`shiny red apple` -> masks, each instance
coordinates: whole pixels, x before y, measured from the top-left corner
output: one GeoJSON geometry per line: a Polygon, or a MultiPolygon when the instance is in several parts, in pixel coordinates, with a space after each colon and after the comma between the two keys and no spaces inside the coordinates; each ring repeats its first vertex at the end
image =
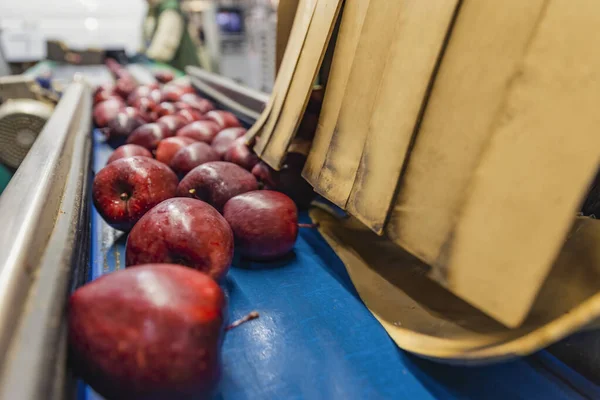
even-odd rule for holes
{"type": "Polygon", "coordinates": [[[182,197],[189,197],[199,199],[207,202],[221,212],[226,202],[231,198],[246,192],[258,189],[258,184],[255,178],[251,173],[232,163],[226,162],[216,161],[202,164],[191,171],[183,178],[178,187],[177,192],[177,196],[182,197]]]}
{"type": "Polygon", "coordinates": [[[232,198],[225,205],[223,215],[231,227],[235,238],[235,248],[242,255],[248,258],[259,260],[270,260],[283,256],[292,250],[296,241],[298,233],[298,215],[295,203],[286,195],[277,191],[261,190],[244,193],[232,198]]]}
{"type": "Polygon", "coordinates": [[[241,123],[233,113],[225,111],[217,110],[206,113],[206,117],[210,120],[212,120],[218,124],[222,129],[238,127],[241,127],[241,123]]]}
{"type": "Polygon", "coordinates": [[[119,230],[126,231],[130,230],[137,221],[150,209],[161,202],[175,196],[178,182],[176,175],[165,164],[150,158],[136,156],[117,160],[109,164],[97,173],[93,182],[92,193],[94,204],[98,212],[108,224],[119,230]]]}
{"type": "Polygon", "coordinates": [[[176,114],[177,110],[173,103],[165,102],[163,102],[156,106],[154,110],[157,114],[159,118],[168,115],[172,115],[176,114]]]}
{"type": "Polygon", "coordinates": [[[204,114],[203,114],[197,110],[193,109],[182,109],[175,114],[185,119],[188,124],[193,123],[191,122],[199,121],[204,119],[204,114]]]}
{"type": "Polygon", "coordinates": [[[117,113],[114,118],[109,121],[107,127],[104,131],[110,144],[114,146],[119,146],[125,143],[128,136],[137,128],[146,123],[140,111],[131,107],[126,107],[117,113]]]}
{"type": "Polygon", "coordinates": [[[103,128],[107,126],[108,122],[114,118],[121,109],[125,108],[124,102],[118,98],[112,97],[107,100],[99,103],[94,107],[93,113],[93,117],[94,121],[99,128],[103,128]]]}
{"type": "Polygon", "coordinates": [[[189,124],[177,131],[176,136],[183,137],[189,137],[196,140],[211,144],[213,140],[219,132],[220,130],[219,126],[213,121],[201,120],[203,121],[197,121],[189,124]]]}
{"type": "Polygon", "coordinates": [[[155,150],[161,140],[165,139],[172,136],[171,132],[165,125],[156,123],[149,123],[141,126],[132,132],[127,139],[127,144],[137,144],[151,151],[155,150]]]}
{"type": "Polygon", "coordinates": [[[221,376],[220,354],[226,320],[226,301],[223,291],[215,281],[205,274],[177,265],[155,264],[130,268],[105,275],[76,290],[70,297],[68,307],[68,341],[74,369],[93,389],[106,399],[157,399],[182,400],[210,398],[221,376]]]}
{"type": "Polygon", "coordinates": [[[172,159],[179,150],[188,145],[196,142],[192,138],[179,137],[170,137],[165,139],[164,139],[159,142],[156,151],[156,159],[164,164],[169,165],[172,159]]]}
{"type": "Polygon", "coordinates": [[[181,96],[179,101],[188,105],[204,114],[205,114],[215,109],[214,104],[208,100],[201,97],[192,93],[188,93],[181,96]]]}
{"type": "Polygon", "coordinates": [[[196,167],[205,163],[213,161],[219,161],[220,157],[211,146],[203,142],[196,142],[180,149],[173,157],[169,165],[174,172],[180,177],[182,178],[196,167]]]}
{"type": "Polygon", "coordinates": [[[152,153],[144,147],[138,145],[132,144],[127,144],[119,147],[112,153],[107,162],[109,164],[119,159],[131,157],[138,156],[153,158],[152,153]]]}
{"type": "Polygon", "coordinates": [[[221,131],[217,134],[211,144],[220,155],[222,158],[229,148],[234,142],[234,141],[242,136],[246,133],[246,129],[242,128],[229,128],[221,131]]]}
{"type": "Polygon", "coordinates": [[[183,117],[176,115],[167,115],[157,119],[157,123],[165,125],[171,133],[171,135],[175,135],[177,131],[187,125],[187,121],[183,117]]]}
{"type": "Polygon", "coordinates": [[[183,265],[201,271],[218,280],[224,277],[229,269],[233,255],[233,235],[227,221],[210,205],[200,200],[185,198],[174,198],[161,203],[144,215],[134,227],[129,235],[126,247],[126,265],[131,266],[152,263],[171,263],[183,265]]]}
{"type": "Polygon", "coordinates": [[[226,161],[234,163],[249,171],[251,171],[255,165],[259,162],[259,158],[252,152],[245,142],[245,138],[241,137],[233,142],[229,147],[224,156],[224,161],[226,161]]]}

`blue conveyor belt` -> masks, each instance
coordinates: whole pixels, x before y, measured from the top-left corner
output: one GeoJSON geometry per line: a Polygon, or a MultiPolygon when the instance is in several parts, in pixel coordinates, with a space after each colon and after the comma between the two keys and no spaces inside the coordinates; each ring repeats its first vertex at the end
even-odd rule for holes
{"type": "MultiPolygon", "coordinates": [[[[486,367],[462,367],[443,365],[418,358],[399,349],[359,299],[342,263],[316,230],[302,229],[293,255],[273,268],[249,269],[260,264],[242,265],[236,260],[225,284],[230,304],[230,319],[234,320],[253,310],[259,311],[260,318],[230,332],[225,339],[223,351],[224,374],[219,400],[318,399],[334,400],[397,399],[419,400],[424,399],[571,399],[600,398],[600,389],[558,361],[545,351],[528,358],[486,367]]],[[[124,267],[125,238],[107,226],[94,209],[92,217],[93,226],[91,279],[124,267]]],[[[96,133],[94,171],[103,167],[111,151],[96,133]]],[[[80,400],[96,400],[100,398],[81,383],[79,396],[80,400]]]]}

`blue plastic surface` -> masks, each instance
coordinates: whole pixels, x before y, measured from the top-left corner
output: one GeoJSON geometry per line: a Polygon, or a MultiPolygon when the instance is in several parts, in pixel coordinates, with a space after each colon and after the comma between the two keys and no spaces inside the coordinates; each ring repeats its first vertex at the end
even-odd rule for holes
{"type": "MultiPolygon", "coordinates": [[[[246,264],[236,260],[225,284],[229,299],[231,321],[253,310],[259,311],[260,318],[228,333],[223,348],[223,376],[219,400],[263,399],[412,399],[563,399],[600,398],[600,389],[544,352],[529,358],[487,367],[459,367],[439,364],[418,358],[399,349],[359,299],[342,263],[316,230],[302,229],[293,255],[277,265],[246,264]]],[[[94,210],[92,217],[93,226],[91,279],[124,267],[124,237],[108,227],[94,210]]],[[[103,167],[111,151],[96,134],[94,167],[96,172],[103,167]]],[[[81,383],[79,397],[83,400],[96,400],[101,398],[81,383]]]]}

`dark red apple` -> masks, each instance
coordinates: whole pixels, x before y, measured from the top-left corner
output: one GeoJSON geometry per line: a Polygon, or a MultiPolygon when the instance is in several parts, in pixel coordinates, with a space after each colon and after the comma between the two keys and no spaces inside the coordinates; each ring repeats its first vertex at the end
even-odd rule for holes
{"type": "Polygon", "coordinates": [[[141,126],[132,132],[127,139],[127,144],[137,144],[151,151],[155,150],[161,140],[165,139],[172,136],[171,132],[165,125],[156,123],[149,123],[141,126]]]}
{"type": "Polygon", "coordinates": [[[130,95],[127,100],[128,104],[134,106],[138,103],[140,99],[144,98],[148,99],[152,101],[152,103],[156,104],[160,103],[161,97],[162,96],[160,90],[151,87],[146,85],[147,86],[140,86],[135,89],[130,95]]]}
{"type": "Polygon", "coordinates": [[[178,111],[176,115],[183,117],[187,122],[189,124],[193,122],[203,120],[204,118],[204,114],[203,114],[197,110],[193,109],[184,109],[179,111],[178,111]]]}
{"type": "Polygon", "coordinates": [[[141,114],[137,109],[130,107],[126,107],[126,108],[118,112],[115,117],[108,122],[108,126],[104,130],[108,140],[111,145],[116,146],[122,145],[133,131],[142,125],[146,123],[141,114]]]}
{"type": "Polygon", "coordinates": [[[177,196],[182,197],[189,197],[199,199],[207,202],[221,212],[226,202],[231,198],[246,192],[258,189],[258,184],[255,178],[251,173],[232,163],[226,162],[217,161],[205,163],[195,168],[186,175],[180,183],[177,190],[177,196]]]}
{"type": "Polygon", "coordinates": [[[226,320],[226,301],[223,291],[215,281],[205,274],[178,265],[156,264],[126,269],[105,275],[75,291],[69,299],[68,310],[68,333],[70,350],[75,369],[88,384],[104,398],[113,400],[166,399],[173,400],[208,399],[215,388],[221,376],[221,350],[226,320]]]}
{"type": "Polygon", "coordinates": [[[219,154],[222,158],[229,148],[234,142],[237,139],[242,136],[246,133],[246,129],[242,128],[229,128],[221,131],[217,134],[211,144],[219,154]]]}
{"type": "Polygon", "coordinates": [[[111,84],[107,85],[104,85],[97,87],[94,93],[94,104],[97,104],[103,101],[109,100],[108,99],[112,96],[116,96],[114,88],[115,87],[111,84]]]}
{"type": "Polygon", "coordinates": [[[219,161],[220,157],[211,146],[203,142],[196,142],[180,149],[173,157],[169,165],[174,172],[180,177],[182,178],[196,167],[205,163],[213,161],[219,161]]]}
{"type": "Polygon", "coordinates": [[[224,156],[224,161],[232,162],[244,168],[249,171],[251,171],[255,165],[259,162],[259,158],[252,152],[245,142],[245,138],[241,137],[233,142],[226,152],[224,156]]]}
{"type": "Polygon", "coordinates": [[[292,250],[296,241],[298,233],[298,213],[295,203],[286,195],[277,191],[261,190],[244,193],[229,200],[225,205],[223,215],[231,227],[235,238],[235,248],[242,255],[248,258],[259,260],[270,260],[283,256],[292,250]]]}
{"type": "Polygon", "coordinates": [[[225,276],[230,266],[233,255],[233,237],[231,229],[225,219],[212,207],[208,204],[199,200],[183,198],[175,198],[163,202],[148,212],[134,227],[129,235],[126,247],[126,265],[131,266],[152,263],[173,263],[187,266],[205,273],[218,281],[225,276]]]}
{"type": "Polygon", "coordinates": [[[215,122],[203,120],[195,122],[189,124],[177,131],[176,136],[183,137],[189,137],[196,140],[211,144],[213,140],[219,132],[220,130],[219,126],[215,122]]]}
{"type": "Polygon", "coordinates": [[[159,71],[154,74],[155,77],[158,82],[165,84],[174,80],[174,75],[172,72],[168,71],[164,70],[166,71],[159,71]]]}
{"type": "Polygon", "coordinates": [[[136,156],[117,160],[109,164],[97,173],[94,179],[92,190],[94,204],[98,212],[108,224],[119,230],[126,231],[130,230],[137,221],[150,209],[161,202],[175,196],[178,180],[175,174],[164,164],[151,158],[136,156]]]}
{"type": "Polygon", "coordinates": [[[185,91],[180,87],[171,83],[172,84],[164,85],[161,91],[162,95],[161,97],[161,101],[166,102],[178,102],[185,93],[185,91]]]}
{"type": "Polygon", "coordinates": [[[169,165],[172,159],[179,150],[188,145],[196,142],[192,138],[179,137],[171,137],[162,140],[159,142],[156,151],[156,159],[164,164],[169,165]]]}
{"type": "Polygon", "coordinates": [[[238,127],[241,127],[241,124],[237,118],[233,113],[225,111],[217,110],[213,110],[205,114],[207,119],[215,121],[222,129],[238,127]]]}
{"type": "Polygon", "coordinates": [[[109,164],[119,159],[137,156],[153,158],[152,153],[144,147],[138,145],[132,144],[127,144],[117,148],[108,159],[107,164],[109,164]]]}
{"type": "Polygon", "coordinates": [[[188,93],[181,96],[180,102],[187,104],[193,108],[199,111],[204,114],[205,114],[215,109],[215,108],[212,102],[197,95],[192,93],[188,93]]]}
{"type": "Polygon", "coordinates": [[[173,103],[163,102],[157,106],[154,110],[157,114],[159,118],[168,115],[172,115],[176,114],[177,110],[173,103]]]}
{"type": "Polygon", "coordinates": [[[252,173],[264,189],[273,190],[271,189],[276,189],[277,185],[274,175],[274,171],[267,165],[261,161],[255,165],[251,171],[252,173]]]}
{"type": "Polygon", "coordinates": [[[307,157],[304,154],[292,152],[286,156],[285,162],[280,171],[275,171],[261,161],[252,169],[252,173],[262,185],[264,189],[275,189],[285,194],[293,199],[299,209],[305,209],[309,207],[312,201],[316,196],[313,187],[300,175],[307,157]]]}
{"type": "Polygon", "coordinates": [[[122,99],[126,100],[136,88],[137,86],[136,82],[134,81],[132,77],[124,77],[117,80],[115,87],[115,91],[122,99]]]}
{"type": "Polygon", "coordinates": [[[171,135],[175,135],[177,131],[187,125],[187,121],[183,117],[176,115],[165,115],[167,116],[160,117],[157,121],[157,123],[165,125],[171,133],[171,135]]]}
{"type": "Polygon", "coordinates": [[[157,115],[154,111],[158,105],[151,98],[147,97],[140,97],[131,103],[130,102],[131,106],[139,110],[145,117],[145,118],[153,121],[157,119],[157,115]]]}
{"type": "Polygon", "coordinates": [[[94,107],[93,114],[94,121],[99,128],[103,128],[107,126],[108,122],[114,118],[120,110],[122,110],[125,106],[123,101],[114,97],[112,97],[105,101],[101,102],[94,107]]]}

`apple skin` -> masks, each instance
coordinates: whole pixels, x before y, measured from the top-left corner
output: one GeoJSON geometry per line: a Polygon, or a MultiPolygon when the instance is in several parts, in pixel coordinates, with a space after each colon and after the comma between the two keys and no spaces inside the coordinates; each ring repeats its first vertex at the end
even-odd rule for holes
{"type": "Polygon", "coordinates": [[[214,110],[206,113],[206,118],[215,122],[223,129],[229,128],[240,127],[242,126],[240,122],[234,114],[230,112],[219,110],[214,110]]]}
{"type": "Polygon", "coordinates": [[[252,152],[245,142],[245,138],[240,137],[231,144],[228,149],[224,155],[224,160],[236,164],[249,171],[251,171],[255,165],[259,162],[259,158],[252,152]]]}
{"type": "Polygon", "coordinates": [[[174,156],[169,164],[172,170],[182,179],[187,174],[196,167],[205,163],[220,160],[219,156],[211,146],[203,142],[196,142],[180,149],[174,156]]]}
{"type": "Polygon", "coordinates": [[[243,128],[228,128],[219,132],[215,137],[211,144],[219,154],[223,158],[229,148],[234,142],[237,139],[244,135],[247,131],[243,128]]]}
{"type": "Polygon", "coordinates": [[[226,202],[230,199],[240,194],[258,189],[258,183],[252,174],[235,164],[227,162],[217,161],[202,164],[191,171],[182,179],[177,188],[177,197],[189,197],[199,199],[207,202],[221,212],[226,202]]]}
{"type": "Polygon", "coordinates": [[[103,128],[107,126],[109,121],[113,119],[117,114],[120,111],[125,108],[125,104],[120,98],[112,96],[108,99],[99,103],[94,107],[93,112],[93,117],[94,121],[99,128],[103,128]]]}
{"type": "Polygon", "coordinates": [[[177,109],[173,103],[165,102],[161,102],[154,110],[157,114],[159,118],[168,115],[173,115],[177,113],[177,109]]]}
{"type": "Polygon", "coordinates": [[[159,71],[154,74],[157,81],[163,84],[173,81],[174,77],[173,73],[169,71],[159,71]]]}
{"type": "Polygon", "coordinates": [[[180,116],[186,120],[188,124],[192,123],[196,121],[200,121],[204,119],[204,113],[203,115],[200,111],[193,109],[181,109],[175,114],[179,116],[180,116]]]}
{"type": "Polygon", "coordinates": [[[184,147],[191,144],[196,142],[192,138],[178,137],[171,137],[162,140],[158,144],[156,151],[156,159],[164,164],[169,165],[171,161],[177,152],[184,147]]]}
{"type": "Polygon", "coordinates": [[[187,198],[175,198],[164,201],[145,214],[134,227],[129,235],[126,247],[126,266],[131,266],[152,263],[172,263],[186,266],[205,273],[216,280],[221,280],[228,272],[233,256],[234,245],[232,232],[226,220],[211,206],[203,201],[187,198]]]}
{"type": "Polygon", "coordinates": [[[157,147],[159,142],[162,140],[172,136],[171,132],[165,125],[156,123],[149,123],[141,126],[132,132],[127,139],[127,144],[137,144],[153,152],[157,147]]]}
{"type": "Polygon", "coordinates": [[[95,89],[93,97],[93,101],[94,105],[107,100],[112,96],[116,95],[114,86],[111,84],[107,84],[109,85],[105,85],[99,86],[95,89]]]}
{"type": "Polygon", "coordinates": [[[169,130],[171,134],[170,136],[174,136],[177,131],[187,125],[187,121],[183,117],[176,115],[167,115],[157,119],[157,123],[165,125],[169,130]]]}
{"type": "Polygon", "coordinates": [[[152,100],[156,104],[160,103],[161,95],[160,90],[159,90],[147,85],[139,86],[128,96],[127,101],[128,104],[133,106],[135,102],[142,98],[148,98],[152,100]]]}
{"type": "Polygon", "coordinates": [[[213,121],[203,120],[199,121],[193,122],[189,124],[177,131],[176,136],[181,137],[189,137],[197,141],[201,141],[206,143],[210,145],[220,130],[219,126],[213,121]]]}
{"type": "Polygon", "coordinates": [[[106,399],[117,400],[141,400],[158,399],[181,400],[211,398],[221,376],[221,351],[224,334],[224,327],[227,322],[225,295],[217,283],[205,274],[177,265],[155,264],[130,268],[105,275],[76,290],[68,301],[68,340],[71,359],[76,371],[92,388],[106,399]]]}
{"type": "Polygon", "coordinates": [[[117,160],[107,165],[96,174],[92,187],[92,193],[93,201],[97,211],[110,226],[122,231],[129,231],[146,212],[163,201],[175,196],[178,182],[177,176],[167,165],[147,157],[136,156],[117,160]]]}
{"type": "Polygon", "coordinates": [[[208,100],[201,97],[195,94],[191,93],[187,93],[180,97],[180,102],[185,103],[204,114],[216,109],[215,108],[214,104],[208,100]]]}
{"type": "Polygon", "coordinates": [[[105,131],[108,141],[113,147],[117,147],[125,143],[128,136],[137,128],[146,123],[140,111],[131,107],[127,107],[117,113],[114,118],[109,121],[105,131]]]}
{"type": "Polygon", "coordinates": [[[137,156],[153,158],[152,153],[144,147],[138,145],[132,144],[127,144],[117,148],[112,154],[107,161],[107,165],[119,159],[137,156]]]}
{"type": "Polygon", "coordinates": [[[137,85],[132,77],[124,77],[117,80],[115,87],[115,91],[122,99],[126,100],[136,89],[137,85]]]}
{"type": "Polygon", "coordinates": [[[231,227],[234,234],[236,250],[244,257],[256,260],[271,260],[284,256],[292,250],[296,241],[298,233],[298,214],[296,206],[292,199],[280,192],[265,190],[244,193],[229,200],[225,205],[223,215],[231,227]]]}

